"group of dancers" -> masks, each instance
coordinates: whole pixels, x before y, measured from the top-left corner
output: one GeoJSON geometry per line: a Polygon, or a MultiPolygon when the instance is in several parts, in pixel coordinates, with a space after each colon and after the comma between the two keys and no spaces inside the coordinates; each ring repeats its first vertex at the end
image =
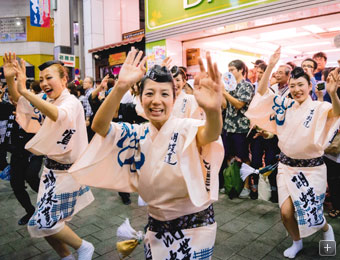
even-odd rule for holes
{"type": "MultiPolygon", "coordinates": [[[[137,192],[148,205],[148,222],[144,242],[145,259],[212,259],[217,227],[214,217],[213,202],[218,200],[218,175],[224,156],[224,151],[221,139],[222,121],[223,86],[217,64],[212,62],[209,52],[207,52],[207,70],[199,58],[200,71],[195,77],[193,95],[184,94],[175,82],[173,76],[166,66],[155,65],[147,71],[145,67],[146,60],[142,52],[132,48],[121,69],[116,84],[98,110],[91,127],[97,133],[88,145],[84,112],[80,102],[66,88],[68,77],[65,69],[59,61],[50,61],[40,65],[40,86],[47,95],[46,101],[26,89],[25,61],[18,62],[14,53],[5,53],[4,58],[4,73],[12,99],[17,102],[16,120],[25,131],[37,133],[24,147],[34,154],[47,156],[41,178],[35,212],[28,223],[28,231],[32,237],[44,237],[62,259],[75,259],[68,247],[74,248],[81,260],[91,259],[94,252],[94,246],[81,238],[67,226],[66,222],[76,213],[90,204],[94,198],[88,186],[116,190],[122,192],[137,192]],[[148,119],[148,123],[134,124],[111,121],[117,115],[121,98],[139,81],[139,113],[148,119]]],[[[332,104],[311,100],[309,93],[311,89],[310,78],[301,68],[295,68],[289,81],[290,92],[293,98],[280,98],[267,90],[270,74],[280,58],[280,47],[271,57],[267,68],[259,84],[257,92],[246,114],[252,123],[277,135],[281,152],[277,178],[280,207],[283,223],[293,240],[293,245],[284,251],[284,256],[293,259],[302,248],[302,239],[322,228],[325,240],[334,240],[333,230],[324,217],[322,205],[325,197],[327,172],[321,156],[339,130],[340,124],[340,102],[337,92],[340,80],[338,69],[329,75],[326,88],[332,100],[332,104]],[[293,215],[297,211],[297,221],[293,215]]]]}

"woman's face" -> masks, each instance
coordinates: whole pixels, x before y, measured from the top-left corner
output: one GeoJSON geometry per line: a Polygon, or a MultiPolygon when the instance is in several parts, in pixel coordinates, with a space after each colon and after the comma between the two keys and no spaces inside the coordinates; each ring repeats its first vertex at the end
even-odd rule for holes
{"type": "Polygon", "coordinates": [[[40,72],[40,86],[43,91],[47,94],[49,98],[53,99],[57,99],[65,88],[66,86],[67,81],[66,77],[62,78],[61,79],[57,68],[57,67],[53,65],[49,67],[40,72]]]}
{"type": "Polygon", "coordinates": [[[175,77],[174,81],[175,79],[175,85],[176,97],[180,94],[182,90],[186,83],[186,80],[182,78],[182,76],[183,75],[179,74],[175,77]]]}
{"type": "Polygon", "coordinates": [[[295,100],[300,104],[304,102],[307,99],[312,88],[311,84],[308,84],[307,80],[303,77],[300,77],[297,79],[290,78],[289,83],[289,89],[292,96],[294,100],[295,100]]]}
{"type": "Polygon", "coordinates": [[[174,102],[172,84],[167,82],[165,83],[161,83],[150,80],[146,80],[145,83],[141,101],[145,114],[151,123],[159,130],[168,119],[172,111],[173,106],[174,102]]]}

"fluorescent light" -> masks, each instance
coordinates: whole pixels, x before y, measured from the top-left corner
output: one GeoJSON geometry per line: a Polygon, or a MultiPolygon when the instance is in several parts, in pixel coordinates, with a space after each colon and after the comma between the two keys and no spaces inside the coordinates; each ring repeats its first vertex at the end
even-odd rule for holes
{"type": "Polygon", "coordinates": [[[206,42],[203,44],[209,48],[220,49],[225,50],[230,48],[229,44],[222,41],[215,41],[211,42],[206,42]]]}
{"type": "Polygon", "coordinates": [[[326,29],[329,31],[340,31],[340,27],[335,27],[331,28],[326,29]]]}
{"type": "Polygon", "coordinates": [[[256,45],[263,48],[271,49],[272,50],[276,50],[279,46],[278,44],[274,44],[269,42],[260,42],[256,45]]]}
{"type": "Polygon", "coordinates": [[[249,45],[244,45],[237,43],[231,42],[233,43],[230,43],[231,48],[238,49],[236,50],[241,50],[258,54],[271,54],[274,53],[270,50],[266,50],[261,48],[251,47],[250,42],[249,45]]]}
{"type": "Polygon", "coordinates": [[[320,27],[316,25],[308,25],[306,26],[301,27],[304,28],[304,29],[313,33],[321,33],[326,31],[320,27]]]}
{"type": "MultiPolygon", "coordinates": [[[[326,53],[333,52],[340,52],[340,50],[338,49],[329,49],[327,50],[322,50],[322,52],[328,52],[326,53]]],[[[307,52],[304,54],[314,54],[318,51],[309,51],[311,52],[307,52]]]]}
{"type": "Polygon", "coordinates": [[[332,43],[329,42],[314,42],[316,43],[311,43],[296,45],[289,46],[289,47],[294,48],[308,47],[315,46],[324,45],[328,45],[332,43]]]}
{"type": "Polygon", "coordinates": [[[248,43],[255,42],[257,41],[255,40],[257,39],[246,36],[241,36],[239,37],[233,38],[232,40],[244,42],[248,43]]]}
{"type": "Polygon", "coordinates": [[[282,52],[296,55],[302,53],[300,51],[294,50],[290,48],[284,47],[281,48],[282,52]]]}

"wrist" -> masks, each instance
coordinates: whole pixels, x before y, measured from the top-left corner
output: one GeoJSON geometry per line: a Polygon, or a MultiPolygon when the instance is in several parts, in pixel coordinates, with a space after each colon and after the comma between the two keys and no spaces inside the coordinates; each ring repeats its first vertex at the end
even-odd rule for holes
{"type": "Polygon", "coordinates": [[[130,84],[126,82],[124,82],[118,79],[117,83],[115,84],[115,88],[117,88],[117,90],[122,91],[124,91],[124,95],[133,85],[134,84],[130,84]]]}

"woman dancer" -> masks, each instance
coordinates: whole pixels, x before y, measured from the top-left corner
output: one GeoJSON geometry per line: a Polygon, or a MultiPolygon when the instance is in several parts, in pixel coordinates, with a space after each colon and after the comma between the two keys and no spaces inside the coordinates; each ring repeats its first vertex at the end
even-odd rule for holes
{"type": "Polygon", "coordinates": [[[293,240],[293,245],[284,251],[284,257],[293,258],[303,247],[302,238],[309,236],[320,229],[324,231],[323,236],[324,240],[334,240],[334,234],[331,226],[327,223],[323,213],[323,204],[325,197],[327,173],[322,157],[325,149],[330,143],[339,129],[340,123],[340,101],[336,93],[336,81],[340,80],[336,73],[332,74],[327,84],[327,91],[332,99],[332,105],[326,102],[312,101],[309,95],[311,88],[310,78],[301,67],[296,67],[292,72],[289,81],[289,89],[293,99],[280,97],[267,90],[270,74],[280,58],[280,47],[271,57],[267,68],[259,85],[258,91],[249,108],[246,115],[253,123],[266,130],[276,134],[279,140],[278,145],[281,151],[277,178],[279,201],[283,223],[293,240]],[[297,221],[294,216],[295,211],[297,215],[297,221]]]}
{"type": "Polygon", "coordinates": [[[72,95],[68,91],[66,87],[67,81],[67,74],[65,68],[57,61],[49,61],[39,66],[40,71],[40,85],[43,91],[47,94],[49,102],[42,99],[26,89],[26,74],[25,63],[22,59],[19,65],[14,53],[4,54],[4,73],[9,86],[9,90],[14,100],[18,102],[17,107],[17,120],[26,132],[38,130],[36,135],[26,144],[25,148],[34,154],[47,156],[40,183],[36,209],[28,224],[28,231],[32,237],[44,237],[47,241],[56,251],[62,259],[74,259],[68,246],[72,247],[77,250],[78,258],[84,260],[91,259],[94,249],[93,245],[77,236],[64,222],[71,220],[72,216],[92,202],[94,198],[88,187],[79,185],[67,171],[75,160],[85,149],[87,145],[87,136],[83,109],[80,102],[72,95]],[[16,76],[17,82],[13,81],[16,76]],[[42,123],[41,129],[39,123],[42,123]]]}
{"type": "Polygon", "coordinates": [[[128,55],[119,75],[118,81],[115,86],[98,111],[93,122],[93,129],[98,133],[83,155],[73,166],[70,171],[75,178],[81,183],[103,188],[113,189],[125,192],[138,192],[143,199],[148,205],[149,216],[148,227],[145,239],[145,251],[146,259],[167,259],[175,257],[182,259],[203,256],[208,258],[212,255],[216,232],[212,203],[218,199],[218,171],[223,158],[223,149],[220,139],[217,143],[222,126],[221,109],[222,95],[221,79],[216,64],[212,65],[210,55],[207,53],[208,67],[208,73],[205,72],[203,64],[200,59],[201,74],[196,78],[195,95],[197,102],[206,114],[206,121],[184,118],[177,118],[171,115],[175,100],[174,82],[171,74],[166,67],[154,66],[144,77],[145,69],[145,58],[140,62],[143,53],[132,49],[128,55]],[[132,85],[141,79],[141,104],[150,122],[140,125],[133,125],[126,123],[110,123],[118,108],[119,101],[132,85]]]}

